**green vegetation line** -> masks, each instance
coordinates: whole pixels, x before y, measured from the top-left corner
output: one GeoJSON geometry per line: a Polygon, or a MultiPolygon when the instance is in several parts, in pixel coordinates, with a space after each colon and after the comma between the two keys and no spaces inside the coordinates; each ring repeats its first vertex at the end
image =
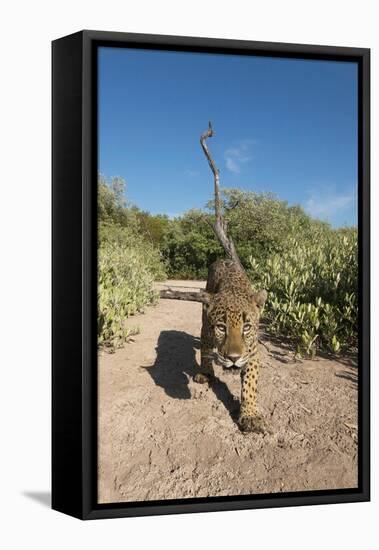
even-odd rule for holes
{"type": "MultiPolygon", "coordinates": [[[[313,356],[319,350],[337,353],[353,350],[357,347],[357,289],[358,267],[356,227],[335,229],[328,224],[311,218],[298,206],[291,206],[270,194],[258,194],[235,189],[223,189],[222,196],[230,234],[233,239],[242,263],[247,271],[254,287],[267,289],[269,295],[264,314],[268,330],[280,338],[284,338],[301,355],[313,356]]],[[[204,210],[190,210],[178,218],[170,219],[164,215],[153,216],[124,201],[125,183],[120,177],[108,181],[99,175],[98,192],[99,253],[98,280],[98,345],[112,350],[124,344],[136,328],[126,328],[125,319],[157,301],[157,293],[152,290],[152,282],[167,277],[181,279],[206,279],[209,264],[225,256],[205,218],[212,218],[213,202],[209,202],[204,210]]]]}

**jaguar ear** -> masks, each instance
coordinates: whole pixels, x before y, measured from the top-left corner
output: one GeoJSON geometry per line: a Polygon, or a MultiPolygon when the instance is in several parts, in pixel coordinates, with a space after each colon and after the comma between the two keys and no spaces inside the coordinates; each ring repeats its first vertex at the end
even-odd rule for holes
{"type": "Polygon", "coordinates": [[[263,308],[267,298],[267,291],[263,289],[253,294],[253,297],[254,301],[256,304],[260,309],[263,308]]]}
{"type": "Polygon", "coordinates": [[[210,293],[206,291],[200,290],[201,301],[208,312],[210,306],[213,294],[210,293]]]}

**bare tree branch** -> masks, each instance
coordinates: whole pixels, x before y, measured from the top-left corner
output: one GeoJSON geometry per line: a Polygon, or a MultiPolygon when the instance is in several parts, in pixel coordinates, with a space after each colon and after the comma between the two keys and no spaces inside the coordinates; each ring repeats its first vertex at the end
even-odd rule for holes
{"type": "Polygon", "coordinates": [[[201,290],[192,292],[190,291],[180,291],[169,289],[165,290],[160,290],[160,298],[165,299],[172,299],[189,301],[193,301],[203,303],[209,303],[209,295],[205,292],[201,290]]]}
{"type": "Polygon", "coordinates": [[[206,139],[214,135],[213,129],[210,120],[208,130],[201,135],[200,140],[201,145],[210,167],[213,173],[214,177],[214,185],[215,205],[215,209],[216,221],[220,221],[222,224],[221,204],[219,184],[219,170],[216,166],[212,158],[206,143],[206,139]]]}
{"type": "Polygon", "coordinates": [[[222,208],[220,196],[219,175],[219,171],[211,155],[206,143],[206,140],[214,135],[214,132],[210,121],[208,130],[201,135],[200,139],[200,143],[214,176],[215,213],[215,222],[212,226],[217,238],[224,249],[227,256],[237,264],[242,271],[244,270],[237,253],[233,242],[231,238],[227,236],[227,222],[222,215],[222,208]]]}
{"type": "MultiPolygon", "coordinates": [[[[211,155],[206,143],[206,140],[214,135],[213,129],[210,121],[208,130],[201,135],[200,140],[201,145],[214,177],[215,214],[215,222],[211,223],[204,215],[203,218],[212,228],[221,245],[230,259],[235,262],[242,271],[244,270],[234,246],[232,239],[227,236],[227,223],[222,214],[222,207],[220,195],[219,176],[219,171],[211,155]]],[[[169,289],[160,291],[160,299],[171,299],[193,301],[204,303],[209,303],[209,294],[202,290],[198,292],[182,291],[169,289]]],[[[238,205],[238,201],[230,207],[230,211],[238,205]]]]}
{"type": "Polygon", "coordinates": [[[239,200],[237,200],[233,203],[235,204],[233,204],[227,208],[227,212],[229,212],[236,208],[239,204],[239,200]]]}

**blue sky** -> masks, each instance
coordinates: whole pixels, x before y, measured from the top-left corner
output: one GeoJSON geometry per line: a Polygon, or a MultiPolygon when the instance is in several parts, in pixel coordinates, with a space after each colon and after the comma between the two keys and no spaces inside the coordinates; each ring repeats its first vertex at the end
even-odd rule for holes
{"type": "Polygon", "coordinates": [[[269,191],[292,204],[300,204],[312,216],[328,221],[336,226],[357,224],[357,66],[353,63],[343,62],[287,59],[109,48],[99,49],[99,170],[105,177],[122,176],[127,182],[126,197],[143,210],[175,216],[191,208],[202,208],[212,195],[212,176],[199,143],[200,134],[206,129],[210,119],[216,135],[207,142],[220,172],[220,186],[256,191],[269,191]]]}

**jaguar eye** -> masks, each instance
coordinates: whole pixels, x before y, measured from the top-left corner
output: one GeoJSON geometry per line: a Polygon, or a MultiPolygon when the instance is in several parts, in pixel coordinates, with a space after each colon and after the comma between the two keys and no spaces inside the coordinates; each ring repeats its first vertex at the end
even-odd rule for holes
{"type": "Polygon", "coordinates": [[[223,324],[217,324],[216,327],[219,331],[225,333],[226,331],[226,326],[223,324]]]}
{"type": "Polygon", "coordinates": [[[251,330],[252,326],[250,323],[246,323],[245,325],[244,323],[243,331],[245,332],[249,332],[251,330]]]}

